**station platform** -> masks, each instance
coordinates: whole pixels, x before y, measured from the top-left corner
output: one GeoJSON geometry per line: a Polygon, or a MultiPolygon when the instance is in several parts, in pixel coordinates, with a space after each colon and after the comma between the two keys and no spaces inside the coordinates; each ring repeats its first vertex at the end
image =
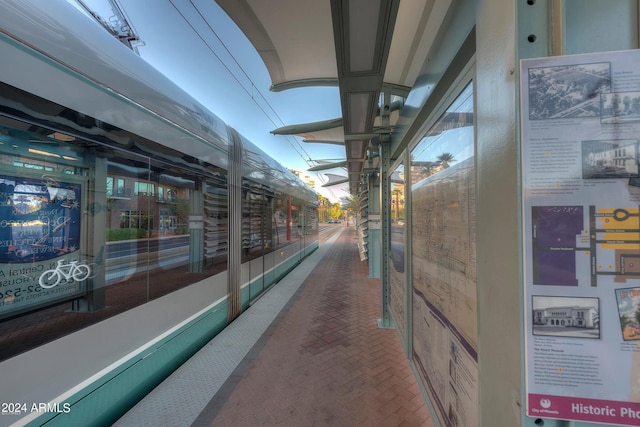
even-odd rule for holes
{"type": "Polygon", "coordinates": [[[113,425],[119,427],[160,426],[397,426],[434,426],[396,331],[379,328],[377,320],[381,315],[381,288],[379,280],[368,278],[367,263],[360,261],[354,228],[338,226],[340,230],[210,342],[113,425]]]}

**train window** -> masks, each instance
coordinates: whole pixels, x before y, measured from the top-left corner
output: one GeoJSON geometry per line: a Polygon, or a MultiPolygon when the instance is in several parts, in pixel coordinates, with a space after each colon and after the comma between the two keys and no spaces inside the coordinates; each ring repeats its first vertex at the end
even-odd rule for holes
{"type": "Polygon", "coordinates": [[[270,219],[272,218],[273,190],[265,186],[243,178],[242,232],[242,244],[243,262],[256,258],[261,256],[273,246],[273,227],[270,219]]]}
{"type": "Polygon", "coordinates": [[[221,270],[226,269],[229,244],[229,219],[228,196],[228,189],[226,183],[211,180],[205,181],[204,200],[204,227],[205,231],[204,242],[206,269],[221,270]]]}
{"type": "MultiPolygon", "coordinates": [[[[221,169],[193,163],[199,170],[181,167],[176,164],[192,165],[180,158],[172,160],[165,149],[162,159],[105,146],[80,139],[66,140],[51,139],[20,130],[0,127],[0,198],[4,198],[1,204],[0,244],[3,248],[0,261],[0,360],[5,359],[215,275],[227,269],[228,204],[225,172],[221,169]],[[207,230],[194,239],[189,228],[189,217],[194,214],[207,218],[207,230]],[[190,249],[195,245],[204,246],[205,265],[197,270],[191,269],[192,257],[200,257],[190,249]],[[208,210],[193,210],[193,197],[203,199],[208,210]]],[[[226,291],[226,283],[216,282],[222,296],[226,291]]]]}
{"type": "Polygon", "coordinates": [[[276,246],[281,246],[289,244],[293,241],[297,240],[298,234],[298,204],[295,198],[283,193],[277,193],[275,204],[275,212],[274,217],[276,222],[278,231],[275,242],[276,246]]]}
{"type": "Polygon", "coordinates": [[[88,178],[87,164],[82,158],[66,147],[59,147],[57,141],[22,130],[0,127],[0,320],[74,299],[87,292],[83,283],[58,283],[52,292],[45,287],[56,281],[53,272],[48,275],[52,282],[40,280],[44,273],[54,269],[57,260],[64,259],[66,263],[79,262],[85,254],[79,250],[83,242],[82,231],[83,216],[82,208],[87,202],[88,178]]]}

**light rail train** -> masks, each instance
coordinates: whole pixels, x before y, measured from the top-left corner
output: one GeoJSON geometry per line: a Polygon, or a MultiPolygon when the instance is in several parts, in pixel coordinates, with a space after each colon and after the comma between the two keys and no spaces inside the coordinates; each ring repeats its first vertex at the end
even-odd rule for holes
{"type": "Polygon", "coordinates": [[[0,425],[21,423],[73,425],[79,419],[105,425],[112,422],[251,304],[255,299],[318,247],[317,195],[302,182],[65,0],[6,0],[0,6],[0,160],[0,401],[21,404],[0,418],[0,425]],[[30,411],[42,403],[61,410],[30,411]]]}

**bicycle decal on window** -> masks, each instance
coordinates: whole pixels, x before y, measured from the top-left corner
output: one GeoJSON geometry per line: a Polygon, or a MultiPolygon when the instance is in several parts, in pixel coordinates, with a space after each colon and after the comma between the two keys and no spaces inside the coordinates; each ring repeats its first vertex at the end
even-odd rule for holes
{"type": "Polygon", "coordinates": [[[57,260],[56,268],[45,271],[39,278],[39,283],[42,288],[47,289],[55,287],[63,281],[63,278],[66,282],[75,281],[80,282],[95,276],[94,268],[88,264],[81,263],[78,261],[71,261],[65,264],[65,259],[57,260]]]}

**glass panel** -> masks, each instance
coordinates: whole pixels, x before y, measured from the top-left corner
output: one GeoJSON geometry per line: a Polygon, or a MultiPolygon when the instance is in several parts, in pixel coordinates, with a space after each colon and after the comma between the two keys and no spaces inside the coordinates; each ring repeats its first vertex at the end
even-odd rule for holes
{"type": "Polygon", "coordinates": [[[273,242],[274,249],[280,248],[290,242],[291,238],[291,209],[290,196],[286,194],[278,192],[275,197],[274,206],[275,212],[273,221],[275,225],[276,231],[273,242]]]}
{"type": "Polygon", "coordinates": [[[120,152],[116,160],[107,161],[107,176],[113,176],[124,186],[117,192],[122,195],[106,198],[105,222],[106,226],[105,258],[104,262],[105,272],[106,300],[108,305],[116,310],[124,310],[145,303],[148,299],[148,291],[147,268],[149,264],[149,241],[155,218],[151,205],[151,197],[145,192],[150,176],[150,162],[148,158],[120,152]],[[127,294],[126,298],[120,296],[127,294]]]}
{"type": "Polygon", "coordinates": [[[225,183],[209,180],[205,182],[205,188],[203,197],[204,201],[205,220],[204,221],[205,234],[204,239],[205,249],[205,268],[212,273],[222,271],[227,268],[227,258],[229,246],[229,236],[228,223],[229,219],[228,210],[228,189],[225,183]]]}
{"type": "Polygon", "coordinates": [[[308,245],[319,240],[319,211],[318,206],[312,205],[307,205],[305,209],[306,214],[305,215],[306,220],[305,227],[305,244],[308,245]]]}
{"type": "Polygon", "coordinates": [[[157,188],[158,192],[150,192],[154,195],[150,201],[150,209],[153,219],[150,236],[149,298],[153,299],[196,282],[208,275],[205,273],[189,273],[190,249],[189,217],[191,210],[190,203],[197,185],[196,178],[186,174],[177,174],[160,163],[152,167],[153,172],[150,177],[151,182],[147,187],[148,189],[157,188]],[[163,189],[162,194],[172,194],[172,197],[160,197],[159,189],[163,189]]]}
{"type": "Polygon", "coordinates": [[[261,256],[266,242],[266,227],[264,215],[266,210],[267,200],[266,190],[261,185],[245,179],[243,183],[242,232],[243,263],[261,256]]]}
{"type": "Polygon", "coordinates": [[[406,291],[405,286],[406,280],[405,267],[405,183],[404,164],[400,164],[393,172],[390,181],[391,194],[390,215],[390,242],[389,255],[390,259],[389,268],[390,310],[393,316],[399,332],[403,338],[406,338],[406,291]]]}
{"type": "Polygon", "coordinates": [[[478,360],[476,266],[476,250],[473,87],[470,83],[433,126],[427,131],[411,154],[410,185],[411,190],[413,307],[413,353],[416,366],[442,425],[478,425],[478,360]]]}

